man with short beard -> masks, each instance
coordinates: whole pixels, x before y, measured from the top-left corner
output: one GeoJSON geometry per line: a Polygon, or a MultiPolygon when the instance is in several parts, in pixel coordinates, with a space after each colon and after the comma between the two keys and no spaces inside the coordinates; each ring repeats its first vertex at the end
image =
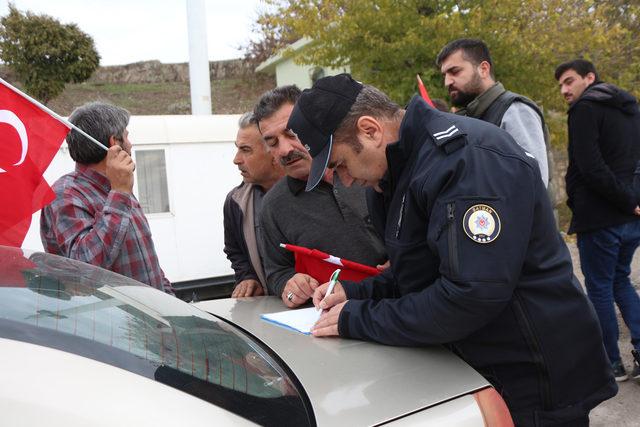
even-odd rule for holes
{"type": "Polygon", "coordinates": [[[543,183],[548,187],[549,179],[549,171],[547,149],[548,134],[542,113],[534,102],[523,96],[506,90],[502,84],[494,80],[493,65],[488,48],[483,41],[475,39],[458,39],[447,44],[438,55],[436,62],[444,78],[444,83],[448,90],[452,105],[457,108],[456,114],[464,115],[489,122],[506,130],[527,153],[538,161],[543,183]]]}
{"type": "Polygon", "coordinates": [[[314,191],[304,192],[311,165],[311,157],[297,137],[286,125],[294,105],[301,92],[295,85],[276,88],[262,95],[254,110],[254,118],[269,150],[284,168],[286,177],[275,184],[264,197],[260,221],[262,231],[260,252],[262,256],[269,294],[280,296],[286,306],[292,308],[308,302],[319,284],[317,280],[306,274],[296,272],[294,268],[294,256],[287,251],[279,248],[279,244],[286,243],[315,249],[367,265],[382,264],[386,259],[384,246],[369,218],[364,189],[359,187],[347,188],[334,178],[333,170],[328,170],[314,191]]]}
{"type": "Polygon", "coordinates": [[[573,213],[568,232],[577,234],[577,242],[586,289],[600,321],[605,347],[617,381],[626,381],[628,375],[622,361],[618,344],[619,330],[614,303],[618,306],[624,321],[629,329],[636,358],[631,376],[640,380],[640,298],[630,280],[631,262],[640,243],[640,186],[638,179],[640,168],[640,110],[636,98],[628,92],[612,84],[601,81],[594,65],[582,58],[560,64],[554,73],[563,96],[569,105],[568,113],[568,166],[565,179],[568,198],[567,203],[573,213]]]}

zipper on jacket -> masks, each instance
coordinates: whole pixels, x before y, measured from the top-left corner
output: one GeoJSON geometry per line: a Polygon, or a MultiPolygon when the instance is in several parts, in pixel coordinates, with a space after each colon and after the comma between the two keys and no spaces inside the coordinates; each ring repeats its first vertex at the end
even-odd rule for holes
{"type": "Polygon", "coordinates": [[[455,219],[455,202],[451,202],[446,205],[447,207],[447,215],[448,237],[449,261],[452,275],[457,277],[459,270],[459,264],[457,242],[456,228],[454,223],[455,219]]]}
{"type": "Polygon", "coordinates": [[[403,217],[405,202],[406,193],[404,193],[402,198],[399,213],[395,235],[395,238],[398,239],[400,233],[403,217]]]}
{"type": "Polygon", "coordinates": [[[530,347],[533,357],[534,362],[538,371],[538,375],[540,383],[544,409],[549,410],[552,408],[551,390],[549,375],[542,352],[542,348],[532,327],[530,321],[523,308],[520,296],[514,293],[514,306],[516,309],[521,320],[521,324],[524,328],[523,334],[527,340],[527,342],[530,347]]]}

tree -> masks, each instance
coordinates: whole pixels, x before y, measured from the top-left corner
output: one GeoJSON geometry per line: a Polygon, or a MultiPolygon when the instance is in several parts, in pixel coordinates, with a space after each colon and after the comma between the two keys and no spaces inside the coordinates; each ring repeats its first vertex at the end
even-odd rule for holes
{"type": "Polygon", "coordinates": [[[95,48],[92,38],[78,28],[75,24],[63,25],[58,20],[46,15],[36,15],[30,12],[22,13],[13,5],[9,5],[9,14],[0,19],[0,58],[14,71],[28,93],[46,104],[50,100],[62,92],[66,83],[78,83],[87,80],[99,65],[100,57],[95,48]]]}
{"type": "Polygon", "coordinates": [[[272,21],[269,16],[265,14],[260,16],[253,25],[253,32],[260,35],[260,39],[251,41],[244,47],[245,55],[245,59],[256,66],[275,54],[279,50],[296,41],[297,39],[288,28],[282,28],[272,21]]]}
{"type": "MultiPolygon", "coordinates": [[[[462,37],[481,38],[490,46],[496,76],[508,89],[527,95],[542,105],[546,111],[566,109],[552,73],[560,62],[579,57],[592,60],[607,80],[630,89],[638,88],[640,59],[637,39],[639,22],[637,1],[613,0],[266,0],[271,9],[260,17],[268,23],[273,34],[283,30],[296,38],[309,37],[317,41],[294,58],[300,63],[334,66],[350,65],[353,76],[384,91],[403,106],[416,91],[415,74],[419,72],[433,97],[446,97],[441,75],[434,62],[439,51],[447,42],[462,37]]],[[[556,144],[563,142],[564,123],[557,121],[552,130],[556,144]]]]}

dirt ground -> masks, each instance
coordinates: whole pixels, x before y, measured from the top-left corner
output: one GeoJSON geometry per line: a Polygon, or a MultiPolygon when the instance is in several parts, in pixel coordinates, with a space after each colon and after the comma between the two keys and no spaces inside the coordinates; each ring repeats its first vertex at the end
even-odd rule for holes
{"type": "MultiPolygon", "coordinates": [[[[630,379],[624,382],[619,383],[619,392],[615,397],[601,404],[590,413],[591,427],[611,427],[615,426],[634,427],[640,426],[640,381],[630,379]]],[[[625,366],[630,374],[632,366],[632,362],[630,336],[629,332],[618,312],[618,318],[620,329],[619,347],[625,366]]],[[[633,260],[631,278],[636,288],[640,290],[640,251],[637,251],[633,260]]],[[[574,265],[576,275],[582,284],[584,282],[577,250],[575,243],[568,243],[574,265]]]]}

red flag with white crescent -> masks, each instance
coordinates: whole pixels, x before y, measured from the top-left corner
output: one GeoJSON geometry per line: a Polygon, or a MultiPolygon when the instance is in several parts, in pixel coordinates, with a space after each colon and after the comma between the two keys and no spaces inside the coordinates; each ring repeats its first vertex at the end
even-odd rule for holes
{"type": "Polygon", "coordinates": [[[379,274],[381,271],[376,268],[342,258],[336,257],[318,250],[289,244],[280,244],[281,247],[294,253],[295,261],[295,272],[307,274],[322,283],[329,281],[332,273],[338,266],[341,268],[340,279],[354,281],[360,281],[368,277],[379,274]]]}
{"type": "Polygon", "coordinates": [[[55,196],[48,183],[44,180],[43,175],[65,138],[69,130],[67,126],[12,89],[0,82],[0,245],[20,247],[30,226],[32,214],[53,200],[55,196]]]}

